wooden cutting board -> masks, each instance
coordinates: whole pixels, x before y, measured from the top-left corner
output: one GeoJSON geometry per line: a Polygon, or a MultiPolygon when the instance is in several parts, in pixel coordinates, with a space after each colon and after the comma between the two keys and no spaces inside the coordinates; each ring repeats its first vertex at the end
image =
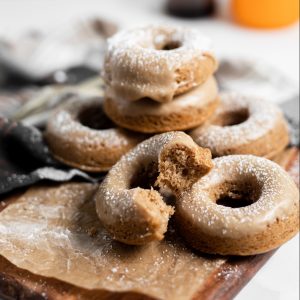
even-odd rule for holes
{"type": "MultiPolygon", "coordinates": [[[[95,292],[79,288],[52,278],[47,278],[35,275],[25,270],[19,269],[4,258],[0,256],[0,300],[23,299],[29,299],[36,300],[42,299],[59,300],[64,299],[69,300],[90,299],[88,300],[99,299],[114,300],[151,299],[137,294],[127,293],[95,292]]],[[[212,300],[228,300],[233,298],[251,279],[276,251],[268,252],[270,253],[247,257],[228,257],[225,263],[218,267],[199,289],[198,293],[194,295],[193,300],[199,299],[212,300]]],[[[289,148],[276,157],[276,162],[287,170],[297,183],[299,183],[299,150],[296,148],[289,148]]],[[[2,205],[0,201],[0,211],[18,198],[21,194],[16,194],[4,199],[2,205]]]]}

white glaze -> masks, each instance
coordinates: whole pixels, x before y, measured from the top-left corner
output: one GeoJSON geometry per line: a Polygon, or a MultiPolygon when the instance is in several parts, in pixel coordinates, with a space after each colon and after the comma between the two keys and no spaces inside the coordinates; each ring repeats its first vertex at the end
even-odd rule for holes
{"type": "Polygon", "coordinates": [[[79,113],[85,109],[91,106],[99,105],[99,110],[102,110],[103,100],[100,96],[99,98],[77,98],[72,100],[65,105],[59,108],[49,120],[47,131],[51,131],[51,134],[63,137],[66,143],[75,143],[84,147],[104,147],[121,147],[129,144],[128,139],[124,134],[120,128],[113,128],[97,130],[85,126],[80,123],[78,119],[79,113]]]}
{"type": "Polygon", "coordinates": [[[225,126],[215,125],[208,121],[203,125],[191,131],[190,134],[199,146],[210,148],[212,152],[215,156],[227,155],[230,149],[246,145],[259,139],[265,136],[274,129],[279,122],[283,123],[283,128],[284,126],[287,132],[287,126],[284,121],[282,113],[277,106],[263,99],[255,97],[238,94],[233,92],[220,94],[221,104],[217,110],[214,118],[217,118],[223,114],[238,112],[242,110],[247,110],[249,115],[247,120],[239,124],[231,126],[225,126]]]}
{"type": "MultiPolygon", "coordinates": [[[[105,62],[104,77],[108,85],[119,95],[128,101],[133,101],[148,97],[159,102],[170,102],[173,98],[177,89],[182,85],[187,84],[184,81],[176,82],[176,72],[185,65],[192,67],[195,63],[205,59],[205,54],[215,60],[214,56],[210,53],[211,49],[211,44],[208,38],[204,36],[196,30],[179,27],[165,26],[149,26],[120,32],[108,40],[108,47],[105,62]],[[160,50],[165,44],[171,42],[178,42],[181,47],[168,51],[160,50]]],[[[187,78],[192,81],[193,74],[193,70],[189,70],[190,74],[187,78]]],[[[196,86],[195,82],[191,87],[196,86]]]]}
{"type": "Polygon", "coordinates": [[[205,83],[198,87],[197,87],[186,93],[178,96],[171,102],[167,103],[159,103],[146,99],[134,102],[129,102],[122,98],[118,98],[116,94],[110,89],[107,90],[107,97],[109,97],[118,108],[118,111],[122,112],[125,115],[132,116],[153,115],[162,117],[163,116],[168,116],[173,113],[180,113],[184,109],[201,109],[206,107],[215,101],[218,96],[218,88],[217,83],[214,77],[210,77],[205,83]]]}
{"type": "Polygon", "coordinates": [[[191,222],[208,234],[218,237],[238,239],[237,238],[259,234],[276,221],[276,217],[282,222],[291,215],[295,214],[295,210],[299,210],[299,192],[295,184],[289,175],[277,164],[267,159],[249,155],[233,155],[214,159],[215,166],[210,173],[203,177],[192,187],[191,191],[187,193],[183,193],[181,199],[177,200],[176,210],[180,211],[180,214],[190,219],[191,222]],[[226,207],[215,203],[211,196],[211,191],[217,186],[226,182],[237,182],[249,178],[255,178],[258,184],[261,188],[261,194],[256,202],[248,206],[237,208],[226,207]]]}
{"type": "Polygon", "coordinates": [[[189,136],[182,132],[170,132],[155,136],[141,143],[128,153],[122,157],[118,163],[114,165],[100,186],[96,198],[96,208],[101,220],[107,224],[111,224],[120,220],[133,220],[133,212],[135,209],[134,194],[139,192],[140,188],[131,189],[130,185],[132,178],[141,167],[146,165],[151,162],[158,162],[160,152],[169,143],[184,141],[185,144],[188,144],[192,147],[198,147],[189,136]]]}

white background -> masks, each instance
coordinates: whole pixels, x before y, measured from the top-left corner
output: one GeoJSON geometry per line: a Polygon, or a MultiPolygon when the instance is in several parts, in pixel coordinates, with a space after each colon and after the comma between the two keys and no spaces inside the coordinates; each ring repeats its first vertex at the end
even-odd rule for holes
{"type": "MultiPolygon", "coordinates": [[[[219,57],[223,56],[238,57],[250,57],[268,62],[284,72],[292,80],[299,82],[299,29],[298,24],[290,27],[278,30],[257,30],[240,27],[232,23],[226,16],[226,9],[221,11],[220,15],[217,19],[203,20],[184,20],[170,18],[163,13],[164,0],[27,0],[0,0],[0,36],[10,36],[22,33],[28,29],[41,29],[45,30],[53,28],[72,20],[89,16],[98,16],[114,21],[123,27],[127,27],[158,22],[174,22],[199,28],[213,39],[216,51],[219,57]]],[[[272,300],[294,300],[299,299],[299,237],[292,240],[278,250],[271,260],[265,265],[253,279],[240,293],[235,299],[239,300],[251,300],[255,299],[272,300]]],[[[229,0],[218,0],[222,7],[229,0]]]]}

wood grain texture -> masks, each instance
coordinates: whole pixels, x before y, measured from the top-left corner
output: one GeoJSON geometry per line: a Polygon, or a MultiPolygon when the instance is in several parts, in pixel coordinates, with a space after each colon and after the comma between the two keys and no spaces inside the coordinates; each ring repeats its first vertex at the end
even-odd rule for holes
{"type": "MultiPolygon", "coordinates": [[[[142,300],[151,300],[151,298],[145,296],[132,293],[114,293],[103,291],[92,291],[83,289],[60,281],[52,278],[47,278],[33,274],[25,270],[19,269],[4,258],[0,256],[0,299],[7,300],[16,299],[43,300],[41,299],[58,300],[94,300],[98,299],[111,300],[131,300],[135,299],[142,300]]],[[[277,250],[264,254],[247,257],[229,257],[227,261],[221,267],[217,268],[195,295],[192,300],[230,300],[243,288],[277,250]]],[[[275,161],[289,171],[297,183],[299,183],[299,150],[296,148],[290,148],[277,156],[275,161]]],[[[18,198],[19,194],[7,197],[0,205],[0,211],[18,198]]]]}

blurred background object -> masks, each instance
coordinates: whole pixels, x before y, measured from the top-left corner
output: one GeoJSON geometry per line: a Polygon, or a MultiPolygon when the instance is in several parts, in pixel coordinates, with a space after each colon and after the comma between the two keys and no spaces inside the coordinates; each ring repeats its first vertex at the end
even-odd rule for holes
{"type": "Polygon", "coordinates": [[[2,68],[2,76],[2,81],[11,79],[28,82],[32,82],[41,84],[50,83],[75,83],[97,74],[101,68],[106,44],[106,39],[118,30],[116,25],[98,18],[82,19],[74,23],[68,23],[58,27],[48,32],[44,32],[37,30],[25,33],[18,38],[12,38],[0,39],[0,65],[2,68]]]}
{"type": "Polygon", "coordinates": [[[295,23],[299,18],[299,0],[232,0],[231,8],[233,17],[239,24],[252,27],[261,28],[274,28],[286,26],[295,23]]]}
{"type": "Polygon", "coordinates": [[[210,15],[214,12],[215,4],[213,0],[168,0],[167,7],[168,12],[173,15],[175,16],[184,17],[201,17],[210,15]]]}

